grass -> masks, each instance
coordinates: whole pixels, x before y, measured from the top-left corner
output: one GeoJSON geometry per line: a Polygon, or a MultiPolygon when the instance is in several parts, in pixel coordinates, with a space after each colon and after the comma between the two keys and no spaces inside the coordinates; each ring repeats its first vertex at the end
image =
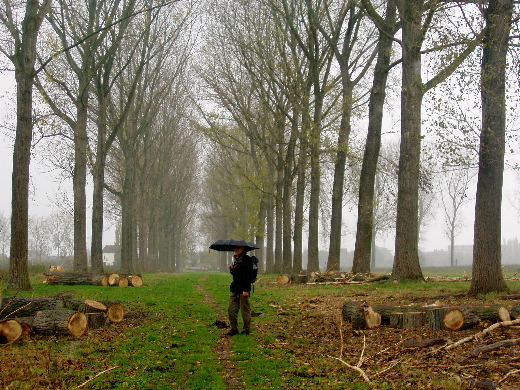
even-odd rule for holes
{"type": "MultiPolygon", "coordinates": [[[[142,275],[145,285],[139,288],[116,288],[96,286],[60,286],[43,284],[41,276],[32,277],[33,292],[18,292],[20,296],[54,296],[60,293],[72,295],[76,300],[85,298],[123,302],[127,313],[123,322],[101,330],[92,330],[86,335],[77,339],[61,336],[37,336],[10,346],[0,346],[0,387],[11,389],[72,389],[89,380],[84,389],[227,389],[226,374],[215,348],[222,341],[221,330],[211,324],[217,319],[227,320],[225,315],[228,297],[229,275],[220,273],[185,273],[177,274],[142,275]]],[[[361,381],[356,373],[346,369],[327,355],[338,356],[340,343],[336,333],[340,319],[325,319],[309,311],[308,306],[326,298],[341,302],[347,299],[370,299],[372,303],[379,303],[398,295],[403,303],[418,296],[434,299],[438,295],[453,296],[463,294],[469,288],[469,282],[413,283],[329,286],[276,285],[274,275],[262,276],[252,296],[252,311],[258,315],[253,318],[253,334],[249,336],[237,336],[230,339],[231,358],[245,389],[387,389],[404,388],[398,384],[379,381],[377,387],[370,387],[361,381]],[[331,345],[319,346],[317,352],[309,351],[309,345],[318,343],[318,339],[313,340],[313,331],[331,334],[331,345]]],[[[520,292],[520,282],[508,282],[513,292],[520,292]]],[[[443,388],[458,388],[449,380],[443,379],[443,388]]]]}

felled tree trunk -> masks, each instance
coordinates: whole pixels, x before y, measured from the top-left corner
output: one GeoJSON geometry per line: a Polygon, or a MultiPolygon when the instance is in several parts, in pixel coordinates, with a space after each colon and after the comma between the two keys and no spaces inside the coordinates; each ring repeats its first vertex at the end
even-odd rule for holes
{"type": "Polygon", "coordinates": [[[46,273],[46,284],[55,285],[101,285],[102,276],[85,273],[59,272],[54,272],[50,273],[46,273]]]}
{"type": "Polygon", "coordinates": [[[39,298],[17,297],[4,297],[0,311],[0,316],[3,318],[25,317],[34,316],[35,313],[40,310],[51,310],[63,307],[63,300],[56,298],[39,298]]]}
{"type": "Polygon", "coordinates": [[[32,325],[35,331],[46,334],[69,334],[75,337],[80,337],[88,330],[88,323],[87,316],[83,313],[65,309],[59,309],[57,310],[43,310],[36,313],[32,325]]]}
{"type": "Polygon", "coordinates": [[[447,329],[455,331],[470,328],[476,325],[481,321],[474,311],[467,309],[451,309],[444,315],[443,322],[444,325],[447,329]]]}

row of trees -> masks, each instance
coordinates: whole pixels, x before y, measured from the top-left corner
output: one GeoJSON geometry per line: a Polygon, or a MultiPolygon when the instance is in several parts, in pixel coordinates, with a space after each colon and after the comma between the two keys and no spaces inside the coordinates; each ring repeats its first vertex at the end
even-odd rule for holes
{"type": "MultiPolygon", "coordinates": [[[[300,272],[305,221],[307,225],[308,271],[318,271],[319,219],[324,220],[329,243],[327,270],[338,270],[343,221],[342,216],[348,190],[357,192],[358,214],[353,272],[369,272],[375,224],[374,212],[380,205],[375,195],[376,180],[381,170],[380,153],[387,91],[396,83],[401,95],[400,104],[390,103],[400,111],[400,149],[396,170],[398,177],[396,196],[394,277],[398,279],[422,279],[418,248],[422,202],[419,195],[433,185],[425,171],[432,166],[452,171],[469,167],[453,165],[462,159],[461,150],[478,169],[474,230],[474,276],[470,290],[472,294],[507,289],[500,269],[501,215],[507,107],[505,98],[508,50],[517,38],[517,14],[512,0],[470,1],[352,1],[337,2],[326,0],[293,2],[284,0],[214,2],[201,76],[216,108],[204,114],[206,135],[213,141],[215,159],[209,162],[207,176],[212,183],[205,220],[215,235],[241,235],[265,244],[266,271],[300,272]],[[482,114],[479,140],[473,155],[461,146],[470,143],[468,136],[455,139],[457,152],[444,154],[444,161],[431,164],[424,142],[425,135],[422,112],[426,106],[436,118],[445,114],[431,104],[450,95],[434,92],[449,77],[461,77],[468,72],[479,75],[482,114]],[[366,136],[360,138],[358,128],[367,128],[366,136]],[[217,185],[225,171],[227,184],[217,185]]],[[[457,178],[452,184],[452,193],[444,197],[444,206],[454,218],[446,229],[453,238],[457,228],[457,211],[468,194],[457,186],[457,178]]],[[[471,124],[453,127],[437,127],[437,141],[445,133],[456,133],[459,128],[467,131],[471,124]]],[[[431,150],[446,148],[448,136],[445,143],[431,145],[431,150]]],[[[460,92],[461,100],[450,103],[465,106],[464,92],[460,92]]]]}
{"type": "Polygon", "coordinates": [[[193,48],[192,28],[194,7],[189,1],[116,0],[79,2],[66,0],[30,0],[25,2],[4,1],[0,9],[1,39],[0,50],[14,69],[17,88],[17,120],[13,156],[11,238],[8,289],[30,289],[27,266],[29,171],[31,148],[34,143],[44,140],[49,160],[62,169],[65,176],[72,177],[73,199],[74,271],[87,272],[87,212],[86,185],[89,172],[93,182],[92,215],[91,272],[103,273],[102,252],[103,220],[107,203],[113,212],[121,215],[121,272],[136,273],[142,268],[172,270],[179,266],[176,260],[182,248],[188,246],[189,228],[196,191],[197,139],[190,125],[190,79],[187,71],[193,48]],[[38,92],[35,100],[32,95],[35,87],[38,92]]]}
{"type": "MultiPolygon", "coordinates": [[[[460,160],[463,143],[476,147],[477,153],[469,156],[478,167],[474,242],[474,275],[470,293],[505,290],[500,267],[500,216],[505,147],[507,51],[518,35],[513,0],[470,1],[378,0],[315,0],[205,1],[203,19],[196,19],[197,10],[192,1],[110,0],[79,3],[69,0],[30,0],[23,3],[4,1],[0,10],[0,49],[14,69],[17,86],[17,121],[14,147],[9,288],[29,289],[27,266],[29,165],[31,145],[44,138],[49,159],[72,177],[74,198],[74,271],[87,271],[86,230],[86,185],[89,172],[93,180],[91,271],[102,273],[102,235],[105,210],[121,216],[121,272],[182,269],[182,252],[191,246],[198,236],[193,233],[200,182],[204,179],[206,196],[200,205],[202,228],[212,239],[240,235],[264,247],[266,271],[300,272],[304,247],[308,247],[308,271],[319,271],[320,221],[329,243],[328,270],[339,270],[344,205],[353,197],[358,203],[353,272],[369,272],[375,231],[394,226],[396,231],[393,276],[398,279],[422,279],[418,250],[420,226],[429,202],[427,194],[434,183],[427,173],[460,160]],[[463,78],[468,73],[478,74],[481,117],[478,145],[448,134],[460,128],[439,124],[436,139],[444,141],[426,148],[424,123],[443,114],[433,103],[450,95],[437,90],[450,76],[463,78]],[[390,107],[399,111],[399,156],[388,164],[382,157],[384,115],[390,107]],[[431,163],[429,150],[439,150],[454,140],[458,147],[441,162],[431,163]],[[199,27],[206,31],[196,63],[192,56],[199,27]],[[207,149],[201,149],[194,123],[210,143],[207,149]],[[401,102],[386,99],[399,89],[401,102]],[[204,178],[199,175],[201,156],[205,158],[204,178]],[[390,210],[380,199],[396,199],[390,210]],[[396,218],[375,219],[376,212],[392,216],[396,218]],[[424,107],[430,110],[429,118],[421,117],[424,107]],[[394,174],[396,186],[386,185],[394,174]],[[33,106],[33,87],[39,91],[33,106]]],[[[467,194],[453,187],[453,198],[442,198],[453,216],[467,194]]],[[[457,228],[456,217],[448,230],[453,235],[457,228]]]]}

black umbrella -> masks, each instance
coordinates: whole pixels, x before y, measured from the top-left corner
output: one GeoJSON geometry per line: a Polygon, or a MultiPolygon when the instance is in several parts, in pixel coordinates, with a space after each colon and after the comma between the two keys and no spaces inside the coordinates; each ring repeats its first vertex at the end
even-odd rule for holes
{"type": "Polygon", "coordinates": [[[240,246],[245,247],[245,252],[250,251],[256,249],[260,249],[253,243],[242,240],[232,239],[226,239],[224,240],[218,240],[208,248],[213,249],[219,251],[228,251],[233,252],[235,247],[240,246]]]}

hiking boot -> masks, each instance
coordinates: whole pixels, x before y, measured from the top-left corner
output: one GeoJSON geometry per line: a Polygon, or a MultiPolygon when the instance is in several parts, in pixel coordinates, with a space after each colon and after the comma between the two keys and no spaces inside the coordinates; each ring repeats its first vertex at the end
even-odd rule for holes
{"type": "Polygon", "coordinates": [[[231,330],[224,334],[224,335],[229,336],[233,336],[238,334],[239,333],[238,330],[234,329],[231,329],[231,330]]]}

